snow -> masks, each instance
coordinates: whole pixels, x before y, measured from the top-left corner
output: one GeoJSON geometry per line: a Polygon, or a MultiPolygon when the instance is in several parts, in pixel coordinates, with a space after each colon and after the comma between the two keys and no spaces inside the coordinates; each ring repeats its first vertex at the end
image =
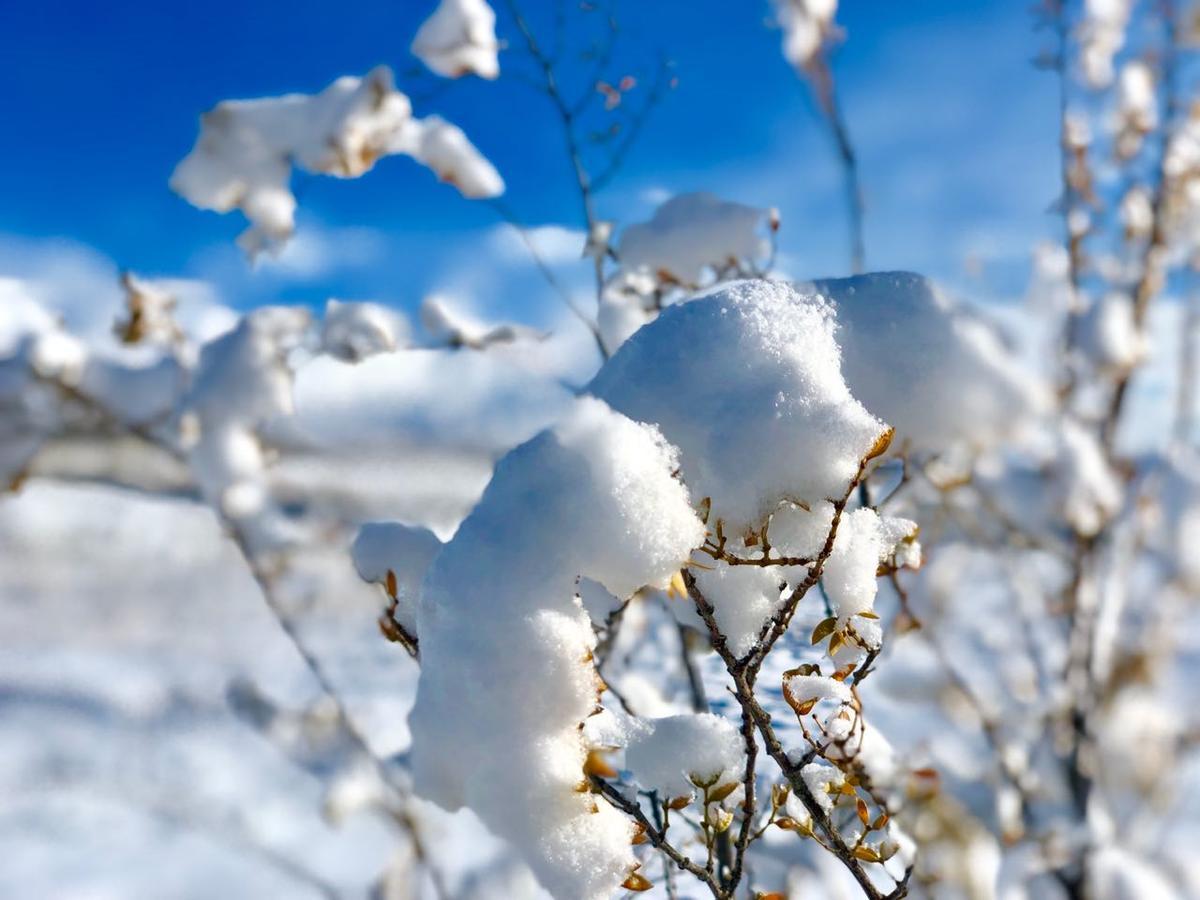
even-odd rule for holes
{"type": "Polygon", "coordinates": [[[832,502],[822,501],[807,508],[793,503],[785,504],[775,511],[770,520],[769,537],[772,544],[781,555],[814,560],[823,548],[832,524],[834,509],[832,502]]]}
{"type": "Polygon", "coordinates": [[[838,0],[774,0],[777,22],[784,34],[783,51],[785,58],[798,70],[803,70],[809,65],[834,27],[833,22],[837,9],[838,0]]]}
{"type": "Polygon", "coordinates": [[[418,791],[449,810],[469,805],[494,832],[505,835],[531,866],[542,885],[555,896],[607,897],[633,869],[632,825],[622,813],[578,790],[589,749],[579,727],[596,709],[599,685],[589,656],[595,641],[589,618],[574,596],[576,577],[592,578],[620,598],[647,584],[664,588],[704,534],[683,486],[671,476],[678,459],[655,430],[614,413],[598,400],[585,398],[556,426],[502,458],[482,499],[434,561],[425,579],[418,613],[422,666],[416,702],[410,720],[414,776],[418,791]]]}
{"type": "Polygon", "coordinates": [[[390,152],[408,154],[434,171],[440,180],[453,186],[465,197],[473,199],[487,199],[499,196],[506,189],[503,180],[492,164],[477,149],[459,127],[437,116],[430,116],[420,120],[410,120],[409,125],[398,132],[390,147],[390,152]]]}
{"type": "Polygon", "coordinates": [[[421,25],[411,45],[411,52],[435,73],[451,79],[471,74],[487,79],[495,79],[499,73],[498,53],[499,46],[495,32],[495,13],[485,0],[440,0],[436,10],[421,25]]]}
{"type": "Polygon", "coordinates": [[[1033,377],[986,322],[950,302],[929,280],[913,273],[891,272],[813,282],[813,286],[836,307],[844,375],[852,393],[866,408],[897,430],[892,449],[939,453],[955,445],[984,450],[1018,434],[1050,410],[1050,397],[1046,386],[1033,377]]]}
{"type": "Polygon", "coordinates": [[[164,286],[140,278],[129,272],[122,274],[122,285],[126,293],[127,318],[116,322],[113,329],[124,343],[147,342],[167,346],[174,344],[181,337],[174,318],[177,302],[173,293],[164,286]]]}
{"type": "Polygon", "coordinates": [[[491,345],[524,341],[539,340],[545,336],[535,329],[520,325],[506,323],[496,324],[485,323],[464,310],[450,298],[431,293],[421,302],[420,315],[422,326],[436,345],[482,349],[491,345]]]}
{"type": "Polygon", "coordinates": [[[393,618],[411,634],[416,634],[416,609],[421,583],[433,559],[442,547],[442,542],[427,528],[388,522],[369,522],[361,526],[351,548],[351,554],[356,570],[364,581],[386,586],[389,571],[395,579],[395,597],[397,603],[393,618]]]}
{"type": "Polygon", "coordinates": [[[832,811],[834,802],[830,795],[830,791],[841,787],[845,780],[842,772],[832,766],[822,762],[813,762],[805,765],[801,770],[801,776],[809,790],[823,810],[827,813],[832,811]]]}
{"type": "Polygon", "coordinates": [[[262,307],[245,316],[237,328],[203,347],[191,387],[183,402],[181,417],[190,468],[209,504],[230,518],[241,522],[251,540],[270,543],[277,537],[265,479],[267,456],[260,431],[274,419],[292,414],[292,372],[287,362],[289,351],[300,345],[311,323],[307,310],[284,307],[262,307]]]}
{"type": "Polygon", "coordinates": [[[657,791],[660,798],[692,797],[698,787],[723,785],[741,780],[745,754],[742,736],[731,721],[711,713],[676,715],[639,721],[639,728],[630,739],[626,749],[626,764],[642,789],[657,791]]]}
{"type": "Polygon", "coordinates": [[[831,307],[813,291],[803,292],[781,282],[743,281],[724,285],[707,295],[669,308],[630,338],[599,372],[588,390],[631,418],[658,425],[668,440],[680,449],[682,477],[696,499],[711,498],[713,520],[723,520],[730,535],[759,527],[785,499],[815,502],[843,495],[864,459],[882,438],[886,428],[853,398],[841,375],[831,307]]]}
{"type": "Polygon", "coordinates": [[[1084,316],[1080,324],[1080,347],[1090,362],[1102,372],[1111,376],[1117,376],[1132,369],[1145,357],[1147,349],[1147,341],[1134,322],[1133,303],[1126,293],[1111,290],[1095,303],[1084,316]]]}
{"type": "Polygon", "coordinates": [[[1121,221],[1129,235],[1137,237],[1144,237],[1150,234],[1153,224],[1153,209],[1149,191],[1143,186],[1138,185],[1131,188],[1121,199],[1120,210],[1121,221]]]}
{"type": "Polygon", "coordinates": [[[686,285],[698,285],[704,272],[711,268],[719,269],[740,261],[752,263],[769,252],[764,232],[770,216],[770,211],[716,198],[713,194],[699,192],[677,195],[659,206],[650,221],[629,225],[622,232],[616,249],[621,268],[626,271],[642,270],[657,276],[662,273],[686,285]]]}
{"type": "Polygon", "coordinates": [[[710,569],[696,568],[694,572],[697,585],[704,596],[713,607],[713,615],[722,633],[727,637],[730,650],[739,657],[747,653],[754,644],[763,626],[780,605],[783,580],[779,570],[752,566],[736,567],[718,565],[710,569]]]}
{"type": "Polygon", "coordinates": [[[408,333],[407,323],[398,313],[378,304],[362,302],[352,303],[329,299],[325,307],[320,341],[322,351],[335,358],[348,362],[358,362],[372,355],[396,350],[408,333]]]}
{"type": "Polygon", "coordinates": [[[887,521],[867,507],[847,512],[842,516],[833,548],[822,572],[822,583],[838,620],[839,631],[851,624],[859,636],[871,647],[879,647],[882,631],[875,620],[862,616],[873,613],[877,589],[877,572],[880,565],[893,557],[898,545],[915,534],[916,524],[902,520],[887,521]]]}
{"type": "Polygon", "coordinates": [[[1056,468],[1059,477],[1060,505],[1063,517],[1080,535],[1089,536],[1096,534],[1119,510],[1124,492],[1119,477],[1107,461],[1103,449],[1091,430],[1074,419],[1063,417],[1058,431],[1059,451],[1056,468]]]}
{"type": "Polygon", "coordinates": [[[816,675],[791,674],[785,677],[784,682],[785,690],[789,691],[796,702],[803,703],[812,700],[835,700],[842,704],[851,702],[850,688],[842,682],[826,676],[816,675]]]}
{"type": "Polygon", "coordinates": [[[251,225],[238,241],[251,257],[265,249],[278,249],[294,232],[296,200],[289,187],[292,166],[304,171],[354,179],[369,171],[380,157],[397,153],[408,154],[434,170],[442,180],[455,184],[466,197],[491,197],[503,192],[503,183],[496,172],[456,127],[436,117],[415,119],[407,96],[395,89],[391,70],[381,65],[362,77],[342,76],[317,95],[291,94],[280,97],[224,101],[201,117],[201,131],[193,150],[176,167],[170,187],[195,206],[223,213],[239,208],[251,225]]]}
{"type": "Polygon", "coordinates": [[[1157,102],[1153,73],[1149,65],[1141,60],[1132,60],[1122,65],[1119,76],[1117,90],[1118,113],[1122,121],[1123,126],[1142,133],[1148,133],[1157,126],[1157,102]]]}
{"type": "Polygon", "coordinates": [[[1081,43],[1081,65],[1085,79],[1090,87],[1097,89],[1106,87],[1112,82],[1114,75],[1113,59],[1125,43],[1125,33],[1133,0],[1085,0],[1083,18],[1079,26],[1079,36],[1081,43]]]}

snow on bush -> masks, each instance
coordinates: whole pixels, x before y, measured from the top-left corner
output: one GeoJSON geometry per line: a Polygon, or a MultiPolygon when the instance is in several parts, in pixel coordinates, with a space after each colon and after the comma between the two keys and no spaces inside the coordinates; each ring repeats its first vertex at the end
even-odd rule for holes
{"type": "Polygon", "coordinates": [[[837,9],[838,0],[774,0],[776,20],[784,35],[783,48],[784,57],[797,69],[802,70],[810,63],[834,28],[833,24],[837,9]]]}
{"type": "Polygon", "coordinates": [[[596,709],[601,690],[590,658],[595,639],[590,622],[573,593],[580,574],[625,598],[644,585],[665,587],[704,535],[682,484],[672,477],[678,457],[655,430],[626,419],[595,399],[583,399],[558,426],[535,437],[502,459],[481,501],[434,560],[423,588],[418,617],[422,665],[416,703],[411,716],[414,773],[419,790],[445,808],[471,807],[490,828],[515,843],[546,889],[557,896],[602,897],[610,895],[633,870],[632,825],[619,811],[579,789],[591,751],[579,728],[596,709]]]}
{"type": "Polygon", "coordinates": [[[406,336],[408,326],[399,315],[386,307],[374,303],[346,302],[331,299],[326,303],[321,332],[321,349],[330,356],[348,362],[355,363],[375,354],[394,351],[406,336]]]}
{"type": "Polygon", "coordinates": [[[358,574],[365,581],[384,586],[388,594],[397,602],[388,614],[409,634],[419,638],[416,620],[416,609],[422,581],[432,561],[442,547],[442,542],[429,529],[386,522],[372,522],[361,525],[351,549],[351,555],[358,574]]]}
{"type": "Polygon", "coordinates": [[[660,274],[686,285],[698,285],[706,267],[722,267],[743,260],[756,260],[769,250],[764,231],[770,217],[770,211],[720,199],[711,194],[699,192],[677,195],[659,206],[649,221],[628,226],[621,234],[617,247],[617,255],[623,270],[660,274]]]}
{"type": "Polygon", "coordinates": [[[495,32],[495,14],[485,0],[440,0],[436,10],[420,27],[412,43],[411,52],[433,71],[441,76],[455,78],[471,74],[487,79],[495,79],[499,73],[498,53],[499,46],[495,32]]]}
{"type": "Polygon", "coordinates": [[[224,101],[201,117],[201,131],[193,150],[180,162],[171,178],[171,187],[195,206],[223,213],[239,208],[251,224],[238,240],[249,256],[284,243],[293,233],[296,201],[289,186],[293,166],[309,172],[353,179],[369,171],[380,157],[398,153],[412,156],[472,199],[498,196],[504,184],[492,166],[465,137],[460,129],[436,117],[414,119],[408,97],[395,89],[391,70],[381,65],[363,77],[343,76],[317,95],[291,94],[282,97],[224,101]]]}
{"type": "Polygon", "coordinates": [[[657,791],[663,799],[692,796],[697,789],[720,788],[740,780],[745,751],[738,729],[728,720],[710,713],[671,716],[644,720],[629,740],[626,749],[626,764],[636,780],[644,789],[657,791]]]}
{"type": "Polygon", "coordinates": [[[854,477],[861,462],[884,437],[888,429],[852,396],[842,377],[832,309],[815,291],[804,293],[782,282],[746,281],[725,285],[708,295],[667,309],[660,317],[637,332],[602,369],[590,385],[591,392],[631,418],[656,424],[681,453],[681,474],[695,497],[710,499],[713,520],[721,519],[734,536],[761,525],[784,500],[815,502],[839,496],[854,477]]]}
{"type": "Polygon", "coordinates": [[[895,447],[935,453],[958,444],[978,449],[993,447],[1049,410],[1049,398],[1044,386],[1029,374],[984,321],[955,306],[928,280],[914,273],[893,272],[813,282],[813,287],[836,308],[837,338],[842,348],[844,376],[855,396],[870,411],[896,429],[895,447]]]}

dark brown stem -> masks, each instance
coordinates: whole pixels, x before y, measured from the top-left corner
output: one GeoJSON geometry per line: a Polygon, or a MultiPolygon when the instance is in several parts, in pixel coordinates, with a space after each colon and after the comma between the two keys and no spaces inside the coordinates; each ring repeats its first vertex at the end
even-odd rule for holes
{"type": "Polygon", "coordinates": [[[666,838],[666,825],[661,830],[644,814],[638,801],[628,799],[614,786],[599,777],[591,776],[591,782],[596,791],[615,807],[633,818],[644,830],[646,837],[654,847],[663,853],[679,868],[690,873],[707,886],[715,898],[721,898],[725,896],[721,887],[709,872],[675,848],[666,838]]]}

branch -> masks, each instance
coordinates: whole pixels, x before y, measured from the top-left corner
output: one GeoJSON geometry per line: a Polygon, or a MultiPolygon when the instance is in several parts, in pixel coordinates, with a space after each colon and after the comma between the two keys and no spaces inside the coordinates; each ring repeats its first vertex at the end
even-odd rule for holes
{"type": "Polygon", "coordinates": [[[864,220],[864,205],[858,168],[857,155],[850,137],[825,49],[821,48],[805,68],[819,107],[833,139],[844,174],[851,243],[851,274],[859,274],[864,271],[865,259],[864,220]]]}
{"type": "Polygon", "coordinates": [[[662,852],[679,868],[690,873],[707,886],[715,898],[725,897],[721,887],[706,869],[694,862],[669,843],[665,834],[665,826],[661,831],[646,816],[641,809],[640,804],[625,797],[612,785],[597,776],[591,776],[591,783],[595,790],[603,796],[614,806],[633,818],[644,830],[646,837],[654,847],[662,852]]]}

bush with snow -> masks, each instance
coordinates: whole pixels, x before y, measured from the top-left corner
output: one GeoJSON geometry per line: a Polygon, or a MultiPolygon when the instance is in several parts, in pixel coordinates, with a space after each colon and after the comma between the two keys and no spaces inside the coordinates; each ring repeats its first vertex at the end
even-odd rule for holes
{"type": "MultiPolygon", "coordinates": [[[[85,314],[67,315],[32,279],[0,278],[0,485],[77,481],[197,502],[221,528],[322,696],[293,710],[242,680],[228,688],[229,707],[321,786],[328,821],[375,815],[403,847],[371,888],[381,895],[612,897],[628,890],[734,898],[859,892],[875,900],[919,889],[933,896],[1163,896],[1192,893],[1194,719],[1187,713],[1199,568],[1196,309],[1164,301],[1199,257],[1200,113],[1180,92],[1192,28],[1167,9],[1143,21],[1124,0],[1048,5],[1062,94],[1062,246],[1040,245],[1028,309],[979,309],[915,273],[887,272],[787,282],[774,271],[779,214],[705,191],[669,196],[642,223],[600,219],[596,197],[627,147],[598,168],[584,122],[633,102],[639,79],[592,76],[575,104],[563,98],[560,55],[543,49],[516,3],[497,13],[483,0],[440,0],[410,45],[429,72],[496,79],[502,47],[527,55],[560,119],[584,211],[578,230],[555,229],[593,287],[585,302],[557,279],[544,243],[497,205],[585,333],[594,366],[552,330],[488,320],[464,299],[431,292],[413,322],[384,304],[327,298],[323,306],[263,306],[238,315],[185,281],[115,274],[85,314]],[[387,714],[347,696],[315,646],[339,632],[300,625],[329,593],[353,628],[396,644],[416,696],[386,677],[387,714]],[[1162,414],[1167,391],[1176,393],[1174,423],[1162,414]],[[363,723],[390,720],[382,740],[363,723]]],[[[386,155],[410,155],[471,198],[496,198],[503,180],[455,124],[418,117],[384,66],[318,92],[218,104],[170,184],[193,205],[246,217],[245,250],[278,249],[294,231],[293,170],[357,179],[386,155]]],[[[831,74],[837,4],[831,0],[775,0],[786,60],[808,81],[843,158],[851,218],[862,213],[853,152],[831,74]]],[[[344,648],[365,660],[397,647],[344,648]]]]}

